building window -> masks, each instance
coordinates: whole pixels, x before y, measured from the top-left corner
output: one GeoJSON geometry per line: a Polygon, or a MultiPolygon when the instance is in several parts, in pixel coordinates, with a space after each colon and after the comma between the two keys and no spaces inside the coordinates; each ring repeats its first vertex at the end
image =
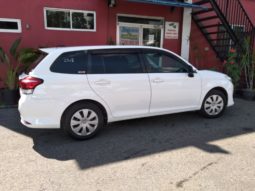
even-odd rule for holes
{"type": "Polygon", "coordinates": [[[62,9],[50,8],[46,8],[44,9],[45,23],[45,27],[46,29],[55,30],[63,30],[82,31],[96,31],[96,13],[92,11],[84,11],[76,10],[62,9]]]}
{"type": "Polygon", "coordinates": [[[21,31],[21,20],[19,19],[14,19],[0,18],[0,32],[8,32],[17,33],[21,33],[22,29],[21,31]]]}

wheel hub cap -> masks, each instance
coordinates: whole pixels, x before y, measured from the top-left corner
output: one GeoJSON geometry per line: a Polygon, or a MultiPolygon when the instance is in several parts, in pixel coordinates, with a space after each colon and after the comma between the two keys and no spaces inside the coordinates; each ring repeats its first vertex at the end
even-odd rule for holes
{"type": "Polygon", "coordinates": [[[88,109],[81,109],[74,113],[72,117],[71,118],[70,125],[73,132],[78,135],[88,135],[94,132],[97,128],[99,122],[97,114],[92,110],[88,109]]]}
{"type": "Polygon", "coordinates": [[[223,110],[224,106],[224,102],[222,97],[218,95],[213,95],[209,97],[208,97],[205,102],[204,107],[205,111],[208,115],[212,115],[210,116],[221,114],[219,113],[223,110]]]}

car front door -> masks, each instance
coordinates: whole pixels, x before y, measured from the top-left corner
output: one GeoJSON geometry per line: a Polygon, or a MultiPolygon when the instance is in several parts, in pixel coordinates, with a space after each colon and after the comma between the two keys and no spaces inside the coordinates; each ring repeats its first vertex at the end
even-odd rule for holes
{"type": "Polygon", "coordinates": [[[129,49],[115,49],[109,50],[96,50],[90,51],[89,74],[87,75],[90,85],[96,94],[102,98],[107,104],[110,108],[113,116],[117,118],[133,117],[149,113],[149,108],[151,92],[150,87],[149,76],[144,70],[139,52],[139,50],[129,49]]]}
{"type": "Polygon", "coordinates": [[[197,108],[199,103],[201,92],[201,79],[199,74],[195,73],[193,77],[189,77],[188,73],[190,66],[180,58],[173,54],[165,51],[159,50],[145,50],[142,55],[143,55],[147,70],[148,71],[151,85],[152,93],[150,108],[150,113],[167,112],[174,112],[190,110],[197,108]]]}

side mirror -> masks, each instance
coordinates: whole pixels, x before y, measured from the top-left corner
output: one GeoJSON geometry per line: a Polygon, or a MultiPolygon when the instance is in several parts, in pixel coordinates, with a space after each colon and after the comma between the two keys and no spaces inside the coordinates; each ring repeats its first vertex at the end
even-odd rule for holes
{"type": "Polygon", "coordinates": [[[195,74],[193,67],[189,65],[188,66],[188,77],[192,78],[193,76],[194,78],[194,72],[195,74]]]}

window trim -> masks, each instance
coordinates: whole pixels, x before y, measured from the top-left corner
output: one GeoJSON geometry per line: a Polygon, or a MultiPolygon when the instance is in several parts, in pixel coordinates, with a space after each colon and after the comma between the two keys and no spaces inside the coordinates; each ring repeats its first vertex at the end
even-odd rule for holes
{"type": "Polygon", "coordinates": [[[96,32],[97,25],[96,18],[96,12],[94,11],[80,10],[72,9],[56,8],[44,7],[44,26],[46,30],[50,30],[67,31],[72,31],[89,32],[96,32]],[[49,27],[47,25],[47,16],[46,12],[47,10],[54,11],[66,11],[70,12],[70,28],[65,28],[49,27]],[[72,14],[73,12],[86,13],[90,13],[94,14],[94,28],[93,30],[89,29],[73,29],[72,26],[72,14]]]}
{"type": "Polygon", "coordinates": [[[113,48],[111,49],[94,49],[88,50],[88,62],[87,75],[122,75],[131,74],[129,75],[136,74],[143,74],[148,73],[144,63],[144,59],[141,53],[142,53],[142,49],[138,48],[113,48]],[[92,55],[95,54],[133,54],[131,53],[136,53],[140,62],[141,68],[142,68],[142,72],[140,73],[111,73],[97,74],[93,74],[91,70],[92,60],[92,55]]]}
{"type": "MultiPolygon", "coordinates": [[[[141,53],[143,58],[144,66],[145,64],[146,72],[149,74],[167,74],[165,73],[172,74],[181,74],[178,72],[149,72],[148,66],[149,66],[148,62],[145,57],[145,54],[148,53],[153,53],[151,52],[158,53],[171,57],[179,62],[185,66],[185,69],[187,69],[190,65],[186,63],[187,62],[177,56],[169,52],[161,50],[149,49],[143,49],[142,53],[141,53]]],[[[186,72],[180,72],[184,74],[188,73],[188,69],[186,72]]]]}
{"type": "Polygon", "coordinates": [[[0,21],[5,21],[9,22],[7,21],[12,22],[17,22],[18,27],[19,28],[14,30],[6,29],[0,29],[0,32],[7,33],[21,33],[22,31],[21,23],[21,19],[17,19],[7,18],[0,18],[0,21]]]}

